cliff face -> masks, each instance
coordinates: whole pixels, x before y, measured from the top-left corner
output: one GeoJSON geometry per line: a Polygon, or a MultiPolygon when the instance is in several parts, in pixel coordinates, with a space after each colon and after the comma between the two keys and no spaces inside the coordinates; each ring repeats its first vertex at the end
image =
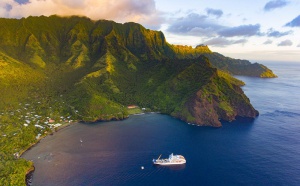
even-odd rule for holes
{"type": "Polygon", "coordinates": [[[220,77],[217,73],[213,73],[209,81],[203,86],[186,101],[184,105],[179,112],[173,113],[174,116],[180,118],[185,121],[198,124],[203,126],[207,126],[220,127],[221,125],[220,120],[233,121],[237,116],[255,118],[259,113],[252,106],[249,99],[245,95],[240,87],[234,83],[228,83],[231,81],[223,77],[220,77]]]}
{"type": "MultiPolygon", "coordinates": [[[[249,100],[239,87],[242,83],[224,72],[219,71],[216,67],[227,62],[212,63],[208,60],[214,55],[207,46],[199,46],[195,48],[171,45],[167,42],[162,32],[149,30],[136,23],[130,23],[120,24],[107,20],[92,21],[86,18],[74,17],[64,18],[55,16],[43,17],[29,17],[25,19],[0,19],[0,24],[4,26],[0,31],[0,55],[3,64],[7,64],[10,68],[0,71],[0,78],[14,78],[22,80],[13,86],[3,81],[0,82],[4,94],[15,95],[15,99],[6,98],[0,104],[1,109],[8,108],[7,103],[15,105],[25,100],[30,101],[42,100],[46,106],[58,102],[65,103],[58,112],[64,112],[70,114],[75,111],[76,118],[89,121],[99,120],[120,119],[127,117],[125,106],[131,104],[135,104],[178,117],[188,122],[192,122],[200,125],[217,127],[221,126],[220,119],[233,120],[236,116],[251,117],[256,117],[258,113],[251,105],[249,100]],[[24,72],[13,76],[10,72],[14,71],[13,64],[19,64],[20,71],[24,72]],[[21,90],[21,94],[15,94],[21,90]],[[26,86],[21,87],[25,82],[26,86]]],[[[236,70],[229,62],[226,69],[220,66],[220,70],[250,75],[238,69],[248,68],[247,64],[242,63],[236,70]]],[[[259,64],[250,68],[260,68],[259,64]]],[[[261,75],[269,69],[265,68],[261,75]]]]}

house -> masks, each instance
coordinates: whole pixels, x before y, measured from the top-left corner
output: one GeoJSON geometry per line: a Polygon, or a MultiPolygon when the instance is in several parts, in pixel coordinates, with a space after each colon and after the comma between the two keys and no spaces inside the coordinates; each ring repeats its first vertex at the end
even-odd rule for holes
{"type": "Polygon", "coordinates": [[[49,118],[48,122],[50,123],[54,123],[56,121],[54,120],[50,118],[49,118]]]}
{"type": "Polygon", "coordinates": [[[133,109],[139,107],[135,105],[130,105],[126,107],[129,109],[133,109]]]}

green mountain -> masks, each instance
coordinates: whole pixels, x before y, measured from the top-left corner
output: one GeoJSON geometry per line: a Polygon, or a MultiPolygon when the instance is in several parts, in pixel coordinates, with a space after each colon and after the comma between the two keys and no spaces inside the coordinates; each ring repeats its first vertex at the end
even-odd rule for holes
{"type": "Polygon", "coordinates": [[[232,120],[237,116],[250,117],[254,118],[259,114],[252,106],[240,87],[243,83],[228,74],[264,77],[275,77],[271,70],[264,66],[256,63],[252,65],[249,61],[232,59],[210,51],[209,47],[201,45],[194,48],[187,46],[172,45],[167,43],[163,33],[147,29],[137,23],[129,23],[121,24],[105,20],[94,21],[83,17],[74,17],[43,16],[18,19],[0,19],[1,28],[0,33],[0,83],[2,96],[0,104],[0,110],[10,110],[25,102],[32,103],[40,102],[39,106],[40,112],[51,113],[52,117],[57,117],[61,115],[69,115],[76,119],[87,121],[122,119],[128,116],[126,105],[135,104],[156,111],[172,115],[185,121],[207,126],[221,127],[220,119],[232,120]]]}
{"type": "Polygon", "coordinates": [[[213,66],[219,69],[234,75],[238,75],[249,76],[265,78],[272,78],[277,77],[272,71],[265,66],[261,64],[257,63],[251,63],[247,60],[234,59],[232,58],[226,57],[218,53],[214,52],[215,53],[208,53],[204,55],[209,59],[213,66]]]}
{"type": "Polygon", "coordinates": [[[263,77],[275,77],[271,70],[260,64],[252,64],[247,61],[228,58],[216,53],[211,52],[207,46],[200,45],[196,47],[172,45],[167,42],[163,33],[147,29],[136,23],[119,24],[112,21],[103,20],[95,21],[82,17],[74,17],[43,16],[18,19],[10,19],[0,18],[0,124],[0,185],[23,185],[26,171],[32,170],[32,163],[18,157],[23,151],[35,143],[39,138],[56,130],[53,124],[71,122],[75,120],[89,121],[123,119],[128,117],[128,113],[133,111],[127,109],[127,105],[138,105],[147,110],[161,112],[198,125],[220,127],[221,119],[231,121],[238,116],[254,118],[259,114],[252,106],[240,87],[245,84],[229,74],[263,77]]]}

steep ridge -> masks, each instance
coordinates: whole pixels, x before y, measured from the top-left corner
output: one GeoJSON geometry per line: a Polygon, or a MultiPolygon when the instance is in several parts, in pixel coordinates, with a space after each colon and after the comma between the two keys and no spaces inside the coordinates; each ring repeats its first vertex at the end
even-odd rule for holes
{"type": "MultiPolygon", "coordinates": [[[[19,64],[18,68],[31,74],[30,79],[37,78],[39,83],[34,81],[30,82],[30,86],[34,84],[32,91],[20,96],[14,94],[17,99],[16,103],[26,100],[36,101],[37,97],[43,99],[49,107],[55,102],[60,102],[64,103],[59,112],[71,115],[76,119],[88,121],[122,119],[127,117],[126,105],[137,104],[155,111],[159,111],[199,125],[212,126],[217,127],[221,126],[220,119],[232,120],[237,116],[249,117],[254,118],[259,114],[251,105],[249,100],[239,87],[242,83],[225,73],[252,75],[246,72],[255,70],[260,73],[255,74],[264,78],[264,74],[272,74],[270,70],[259,64],[239,63],[239,67],[233,67],[234,63],[239,61],[224,62],[224,57],[210,51],[208,47],[202,45],[195,48],[184,46],[178,46],[167,43],[163,33],[158,31],[149,30],[138,24],[134,23],[119,24],[112,21],[101,20],[95,21],[81,17],[75,17],[42,16],[18,19],[0,19],[0,24],[4,26],[0,31],[0,52],[5,64],[9,61],[15,61],[19,64]]],[[[6,100],[0,105],[0,109],[7,109],[6,100]]],[[[23,77],[28,75],[19,74],[23,77]]]]}
{"type": "Polygon", "coordinates": [[[232,74],[235,75],[240,75],[257,77],[266,78],[273,78],[277,77],[272,71],[265,66],[261,64],[257,63],[251,63],[247,60],[234,59],[232,58],[226,57],[221,54],[215,52],[213,53],[206,53],[205,56],[208,57],[213,66],[219,69],[232,74]]]}

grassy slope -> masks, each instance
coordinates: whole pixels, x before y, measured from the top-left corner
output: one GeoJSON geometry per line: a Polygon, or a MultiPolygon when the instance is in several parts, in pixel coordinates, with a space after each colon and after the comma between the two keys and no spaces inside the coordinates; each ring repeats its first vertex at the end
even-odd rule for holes
{"type": "Polygon", "coordinates": [[[26,99],[35,89],[41,85],[45,77],[42,73],[31,68],[26,64],[22,63],[17,60],[12,58],[1,52],[0,53],[0,95],[1,93],[0,108],[2,110],[6,110],[17,105],[19,101],[26,99]]]}

